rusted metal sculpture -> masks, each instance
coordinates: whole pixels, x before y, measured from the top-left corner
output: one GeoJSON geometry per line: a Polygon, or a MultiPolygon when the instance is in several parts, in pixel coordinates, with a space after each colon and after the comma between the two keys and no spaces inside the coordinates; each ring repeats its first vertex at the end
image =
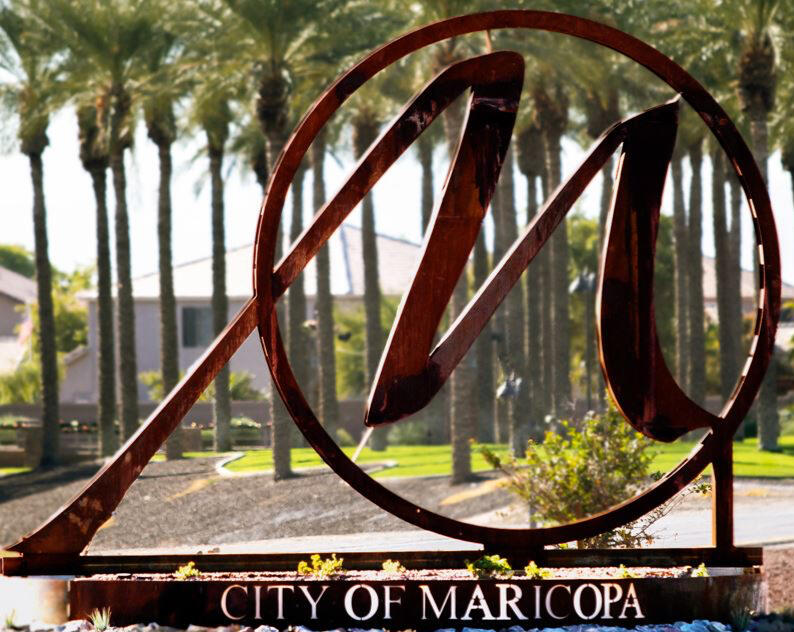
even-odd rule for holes
{"type": "MultiPolygon", "coordinates": [[[[287,143],[270,180],[256,232],[253,296],[150,418],[85,488],[43,525],[9,549],[22,556],[2,559],[4,573],[47,572],[62,568],[106,569],[114,564],[134,569],[176,563],[176,556],[153,558],[78,556],[120,502],[129,487],[223,365],[257,326],[275,387],[304,436],[341,478],[380,507],[416,526],[506,553],[520,551],[561,564],[593,563],[580,552],[542,552],[542,546],[586,538],[635,520],[674,496],[712,463],[714,471],[714,549],[613,552],[600,558],[643,564],[663,557],[675,563],[694,559],[739,566],[760,561],[758,549],[734,549],[732,518],[732,438],[757,393],[771,356],[780,306],[780,270],[777,237],[768,194],[754,159],[730,118],[699,83],[675,63],[645,43],[608,26],[574,16],[538,11],[496,11],[453,18],[418,29],[381,46],[339,78],[313,105],[287,143]],[[607,384],[626,419],[640,432],[659,441],[671,441],[694,427],[710,429],[692,455],[643,493],[598,515],[565,525],[532,529],[502,529],[474,525],[441,516],[401,498],[365,474],[341,450],[322,427],[295,380],[283,345],[275,306],[298,274],[381,176],[450,103],[469,88],[467,121],[445,187],[428,229],[417,274],[402,303],[369,399],[365,422],[370,425],[395,421],[424,407],[443,384],[506,295],[610,155],[622,145],[613,204],[608,221],[597,302],[600,357],[607,384]],[[440,72],[403,109],[365,153],[343,186],[316,216],[280,262],[273,262],[281,213],[290,183],[312,140],[338,108],[373,75],[412,52],[453,36],[501,28],[538,29],[575,36],[613,49],[651,70],[697,111],[727,153],[748,199],[758,244],[760,295],[753,342],[742,377],[719,415],[712,415],[690,400],[676,384],[662,358],[653,315],[653,257],[663,186],[674,143],[678,108],[677,99],[612,125],[596,142],[576,172],[554,192],[533,221],[512,246],[440,342],[433,348],[433,334],[478,234],[510,140],[522,84],[523,60],[516,52],[497,52],[456,63],[440,72]]],[[[277,564],[270,556],[205,556],[201,568],[236,568],[277,564]]],[[[438,563],[419,553],[401,556],[404,562],[438,563]]],[[[372,555],[346,556],[364,565],[372,563],[372,555]]]]}

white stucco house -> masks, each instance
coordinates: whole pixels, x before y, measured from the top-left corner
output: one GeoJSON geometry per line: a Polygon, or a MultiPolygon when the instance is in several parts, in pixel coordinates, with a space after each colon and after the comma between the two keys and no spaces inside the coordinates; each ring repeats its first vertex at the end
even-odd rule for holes
{"type": "MultiPolygon", "coordinates": [[[[176,298],[180,369],[185,370],[198,358],[213,338],[211,306],[212,282],[212,265],[211,256],[174,266],[174,289],[176,298]]],[[[97,304],[95,291],[81,294],[88,306],[88,344],[71,352],[65,359],[66,373],[60,387],[61,402],[95,403],[97,399],[97,304]]],[[[330,239],[331,289],[337,303],[361,301],[363,294],[363,264],[360,228],[343,223],[330,239]]],[[[153,273],[133,279],[137,360],[138,372],[159,370],[160,337],[159,332],[159,274],[153,273]]],[[[420,245],[403,240],[379,235],[377,241],[381,290],[385,296],[400,296],[410,283],[420,251],[420,245]]],[[[226,279],[230,319],[252,295],[252,274],[253,244],[226,251],[226,279]]],[[[269,392],[270,380],[258,338],[255,331],[231,359],[230,366],[233,371],[247,371],[254,376],[254,388],[269,392]]],[[[304,271],[304,285],[307,298],[307,319],[314,318],[314,298],[316,294],[316,267],[313,259],[304,271]]],[[[149,400],[146,387],[139,382],[139,399],[144,402],[149,400]]]]}

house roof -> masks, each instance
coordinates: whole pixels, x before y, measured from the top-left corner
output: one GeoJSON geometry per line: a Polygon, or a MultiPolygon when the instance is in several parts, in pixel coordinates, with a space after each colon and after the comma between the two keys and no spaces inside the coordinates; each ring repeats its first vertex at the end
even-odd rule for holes
{"type": "MultiPolygon", "coordinates": [[[[331,270],[331,292],[337,296],[362,296],[364,292],[363,263],[361,229],[344,223],[329,239],[331,270]]],[[[408,241],[378,234],[377,241],[381,293],[385,295],[399,296],[409,287],[420,252],[420,246],[408,241]]],[[[212,293],[212,260],[210,256],[197,260],[174,266],[174,290],[176,298],[210,298],[212,293]]],[[[249,298],[252,293],[252,276],[253,244],[228,250],[226,256],[226,277],[227,293],[230,298],[249,298]]],[[[160,292],[158,272],[133,278],[133,295],[139,299],[159,299],[160,292]]],[[[316,294],[316,266],[313,258],[304,270],[304,285],[306,294],[312,296],[316,294]]]]}
{"type": "MultiPolygon", "coordinates": [[[[717,296],[716,267],[716,261],[714,257],[703,256],[703,289],[704,301],[708,303],[712,302],[716,302],[717,296]]],[[[754,272],[750,270],[741,269],[740,277],[741,296],[746,299],[754,299],[756,292],[756,282],[754,272]]],[[[794,300],[794,286],[782,281],[781,288],[781,298],[782,302],[794,300]]]]}
{"type": "Polygon", "coordinates": [[[0,266],[0,294],[4,294],[22,303],[30,303],[35,302],[37,295],[37,287],[34,281],[11,270],[0,266]]]}

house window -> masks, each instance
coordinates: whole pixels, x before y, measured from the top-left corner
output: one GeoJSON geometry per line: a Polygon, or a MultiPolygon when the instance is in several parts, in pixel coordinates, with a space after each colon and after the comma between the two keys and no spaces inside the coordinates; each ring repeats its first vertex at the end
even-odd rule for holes
{"type": "Polygon", "coordinates": [[[195,347],[204,347],[208,345],[213,338],[212,317],[212,312],[210,307],[182,307],[182,346],[186,348],[195,347]]]}

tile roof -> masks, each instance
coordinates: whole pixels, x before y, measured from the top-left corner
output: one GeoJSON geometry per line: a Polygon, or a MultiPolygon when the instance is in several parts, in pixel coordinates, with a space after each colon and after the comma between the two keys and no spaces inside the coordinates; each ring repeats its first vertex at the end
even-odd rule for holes
{"type": "Polygon", "coordinates": [[[4,267],[0,267],[0,294],[4,294],[18,301],[25,303],[31,303],[36,301],[37,295],[37,290],[35,281],[30,279],[4,267]]]}

